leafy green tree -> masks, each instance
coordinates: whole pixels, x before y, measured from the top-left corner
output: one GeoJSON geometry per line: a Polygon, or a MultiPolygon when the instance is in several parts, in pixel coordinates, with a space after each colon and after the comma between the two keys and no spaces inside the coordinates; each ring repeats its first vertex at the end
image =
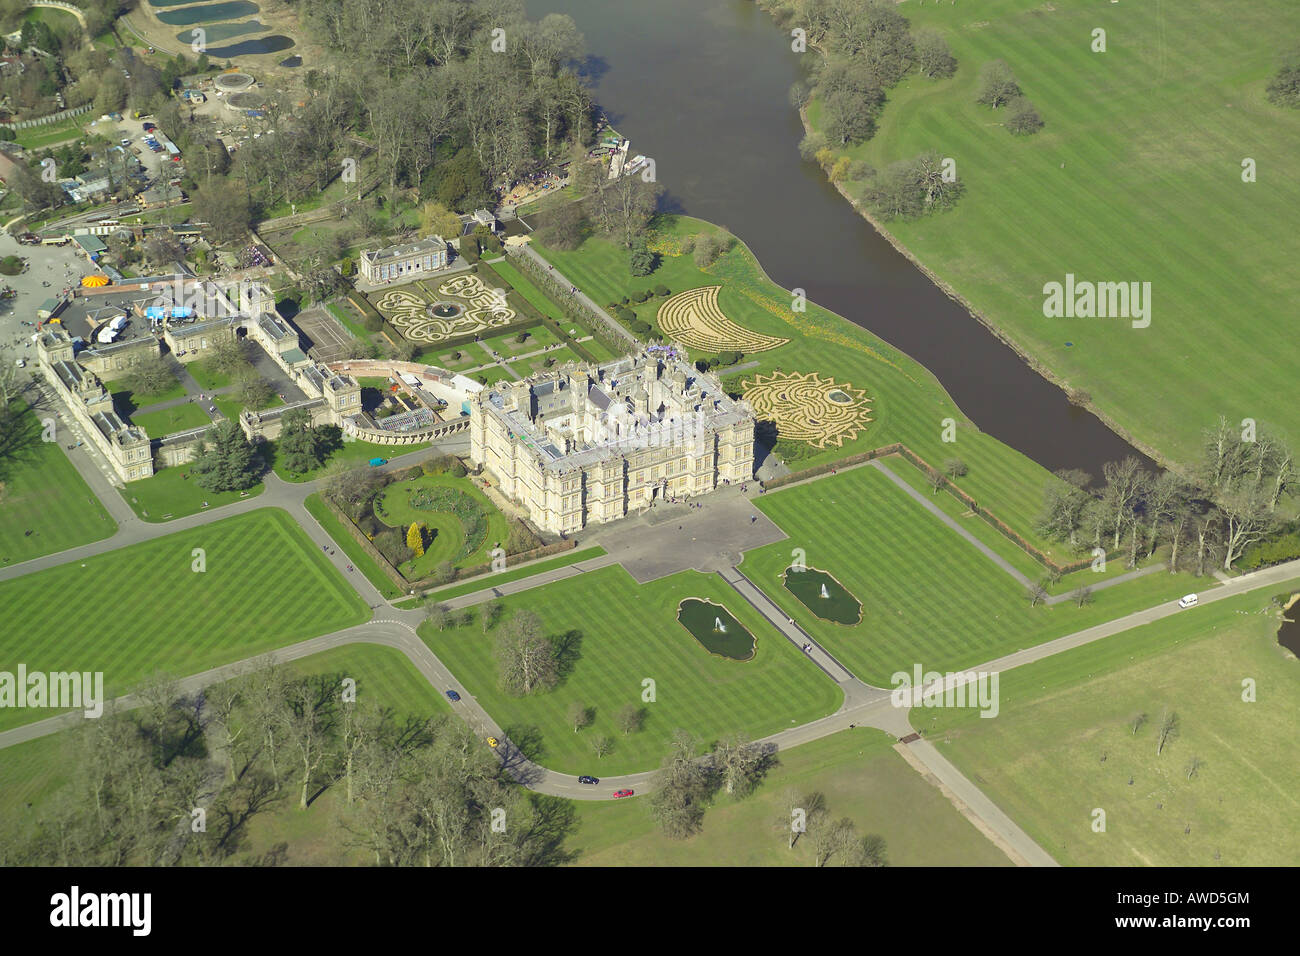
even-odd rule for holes
{"type": "Polygon", "coordinates": [[[1015,77],[1006,61],[999,59],[985,63],[981,69],[979,80],[979,91],[977,97],[977,102],[995,109],[1008,103],[1022,93],[1015,77]]]}
{"type": "Polygon", "coordinates": [[[648,249],[644,236],[639,236],[634,239],[632,248],[629,253],[629,269],[632,275],[641,277],[650,275],[655,270],[656,256],[648,249]]]}
{"type": "Polygon", "coordinates": [[[1275,105],[1293,108],[1300,108],[1300,45],[1285,52],[1280,59],[1278,70],[1266,87],[1267,98],[1275,105]]]}
{"type": "Polygon", "coordinates": [[[256,484],[261,468],[253,447],[238,424],[228,421],[215,424],[207,434],[207,439],[200,443],[198,454],[189,467],[200,487],[213,492],[244,490],[256,484]]]}
{"type": "Polygon", "coordinates": [[[919,69],[927,78],[949,78],[956,72],[957,63],[941,34],[934,30],[919,31],[915,38],[916,56],[919,69]]]}
{"type": "Polygon", "coordinates": [[[1023,97],[1018,97],[1008,104],[1008,116],[1006,124],[1009,131],[1017,135],[1032,135],[1041,129],[1044,124],[1037,110],[1031,102],[1023,97]]]}
{"type": "Polygon", "coordinates": [[[324,444],[321,433],[312,427],[311,414],[304,408],[294,408],[283,415],[281,433],[277,443],[278,454],[286,469],[295,474],[302,474],[320,466],[324,457],[324,444]]]}

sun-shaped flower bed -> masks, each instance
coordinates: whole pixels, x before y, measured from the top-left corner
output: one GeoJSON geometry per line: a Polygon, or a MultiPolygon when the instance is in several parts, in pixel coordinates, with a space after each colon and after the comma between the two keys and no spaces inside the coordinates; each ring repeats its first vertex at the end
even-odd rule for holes
{"type": "Polygon", "coordinates": [[[824,379],[817,373],[789,373],[775,372],[767,375],[759,373],[744,393],[744,398],[752,407],[757,418],[774,422],[780,438],[804,442],[819,449],[853,440],[873,420],[865,392],[846,383],[840,384],[829,378],[824,379]]]}

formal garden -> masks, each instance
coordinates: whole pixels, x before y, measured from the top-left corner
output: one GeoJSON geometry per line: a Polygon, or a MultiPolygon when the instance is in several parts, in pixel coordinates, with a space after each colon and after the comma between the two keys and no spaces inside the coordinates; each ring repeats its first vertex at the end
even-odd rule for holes
{"type": "Polygon", "coordinates": [[[345,548],[355,541],[367,557],[362,570],[388,595],[394,587],[402,589],[447,584],[462,573],[475,573],[492,565],[494,549],[500,548],[509,556],[538,549],[543,542],[522,520],[504,515],[469,475],[463,462],[453,456],[432,456],[420,465],[389,473],[361,466],[334,469],[326,475],[320,503],[328,507],[344,537],[335,536],[345,548]]]}

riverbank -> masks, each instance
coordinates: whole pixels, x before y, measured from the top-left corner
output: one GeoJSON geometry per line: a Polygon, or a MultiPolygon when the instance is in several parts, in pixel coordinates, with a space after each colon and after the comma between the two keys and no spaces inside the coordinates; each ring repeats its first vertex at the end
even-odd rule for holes
{"type": "MultiPolygon", "coordinates": [[[[1300,112],[1270,104],[1264,90],[1277,66],[1271,39],[1300,29],[1300,7],[1273,0],[1225,16],[1208,0],[1191,0],[1174,8],[1057,3],[1051,10],[1029,0],[1005,0],[991,10],[911,3],[904,10],[913,31],[936,30],[947,42],[959,66],[951,78],[935,80],[912,74],[891,89],[873,137],[833,149],[834,158],[881,169],[930,149],[954,160],[966,189],[956,206],[940,215],[878,223],[864,205],[865,177],[832,184],[891,246],[1053,387],[1086,392],[1075,399],[1156,460],[1182,468],[1199,459],[1203,432],[1221,416],[1256,419],[1293,444],[1300,440],[1300,406],[1278,400],[1293,389],[1294,373],[1284,348],[1291,305],[1300,293],[1300,239],[1279,211],[1300,203],[1300,158],[1290,146],[1300,135],[1300,112]],[[1012,136],[997,113],[977,103],[981,67],[996,58],[1005,60],[1047,124],[1034,136],[1012,136]],[[1044,285],[1067,277],[1140,291],[1142,307],[1115,304],[1109,316],[1054,317],[1043,314],[1044,285]],[[1100,56],[1072,39],[1098,26],[1121,37],[1159,36],[1158,47],[1128,42],[1100,56]],[[1267,191],[1251,172],[1269,166],[1267,191]]],[[[804,131],[822,128],[821,102],[814,96],[798,122],[804,131]]]]}
{"type": "MultiPolygon", "coordinates": [[[[841,181],[831,180],[828,176],[828,181],[859,215],[870,224],[876,232],[949,298],[959,305],[1000,341],[1014,351],[1026,364],[1043,378],[1063,391],[1070,403],[1087,410],[1123,439],[1163,468],[1173,467],[1154,446],[1142,441],[1120,423],[1104,413],[1090,401],[1079,401],[1069,382],[1057,374],[1013,339],[990,318],[977,308],[950,284],[930,268],[900,240],[895,236],[861,203],[850,194],[841,181]]],[[[816,132],[809,119],[805,105],[799,109],[799,116],[806,135],[816,132]]]]}

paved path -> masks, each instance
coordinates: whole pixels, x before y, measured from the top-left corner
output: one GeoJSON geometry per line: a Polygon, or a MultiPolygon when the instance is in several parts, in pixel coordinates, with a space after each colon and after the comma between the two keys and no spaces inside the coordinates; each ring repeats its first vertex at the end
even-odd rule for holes
{"type": "MultiPolygon", "coordinates": [[[[868,467],[873,467],[885,474],[896,486],[947,526],[972,545],[1005,572],[1026,588],[1033,586],[1033,582],[1013,565],[982,542],[928,498],[896,474],[880,458],[864,463],[868,467]]],[[[1131,580],[1167,569],[1162,562],[1147,567],[1133,570],[1088,586],[1093,593],[1131,580]]],[[[1048,596],[1044,603],[1050,606],[1074,600],[1072,592],[1048,596]]]]}
{"type": "MultiPolygon", "coordinates": [[[[378,643],[400,649],[427,680],[441,690],[456,689],[463,699],[455,706],[472,729],[482,737],[495,736],[502,742],[497,751],[506,769],[519,783],[543,793],[575,799],[609,799],[616,789],[645,789],[653,781],[654,771],[604,778],[598,787],[583,787],[572,777],[536,765],[519,752],[474,697],[463,688],[416,633],[421,614],[382,608],[378,617],[366,624],[294,644],[274,652],[276,660],[291,661],[352,643],[378,643]]],[[[859,726],[882,729],[899,738],[912,738],[908,704],[896,706],[888,690],[864,684],[827,655],[816,663],[846,689],[844,705],[832,715],[772,735],[757,742],[781,750],[859,726]]],[[[1029,864],[1055,865],[1048,855],[929,743],[912,739],[910,754],[961,800],[979,820],[1029,864]]],[[[970,671],[1006,671],[1180,612],[1176,601],[1164,603],[980,665],[970,671]]],[[[1300,575],[1299,560],[1234,579],[1204,594],[1203,604],[1281,583],[1300,575]]],[[[800,629],[789,627],[781,612],[733,567],[724,578],[750,601],[790,639],[797,642],[800,629]]],[[[75,711],[0,733],[0,749],[65,729],[80,718],[75,711]]],[[[256,664],[265,657],[235,662],[180,681],[185,693],[231,677],[256,664]]],[[[373,601],[379,594],[357,572],[349,576],[361,593],[373,601]]],[[[308,528],[314,527],[299,500],[288,503],[289,510],[308,528]]],[[[156,527],[162,533],[170,533],[179,522],[216,520],[210,513],[156,527]]],[[[129,696],[113,702],[119,709],[135,705],[129,696]]],[[[42,559],[19,566],[33,569],[42,559]]],[[[915,689],[918,700],[928,687],[915,689]]],[[[272,486],[265,495],[277,496],[272,486]]]]}
{"type": "Polygon", "coordinates": [[[570,280],[557,270],[528,244],[523,244],[522,254],[538,264],[557,280],[577,290],[575,294],[576,299],[622,339],[639,349],[642,344],[633,334],[619,323],[570,280]]]}
{"type": "Polygon", "coordinates": [[[837,683],[844,684],[855,680],[854,676],[755,585],[735,566],[718,573],[726,582],[794,645],[806,653],[812,661],[837,683]]]}
{"type": "MultiPolygon", "coordinates": [[[[911,704],[896,705],[888,690],[862,683],[819,645],[734,566],[755,538],[780,540],[785,533],[755,512],[747,523],[743,517],[754,509],[749,499],[733,487],[716,493],[699,509],[665,507],[622,522],[604,537],[609,554],[466,595],[446,603],[458,607],[614,564],[673,552],[678,570],[685,554],[686,566],[715,571],[795,645],[813,647],[808,657],[844,690],[844,703],[835,713],[757,741],[778,751],[859,726],[871,726],[908,741],[909,756],[944,785],[1016,860],[1033,865],[1055,865],[1053,859],[930,744],[916,737],[909,720],[911,704]],[[674,532],[671,525],[688,514],[701,545],[683,548],[682,525],[674,532]],[[703,534],[711,519],[716,527],[703,534]]],[[[529,761],[417,635],[420,611],[399,611],[385,605],[381,594],[358,571],[347,572],[345,558],[335,553],[334,562],[378,615],[366,624],[294,644],[274,652],[277,660],[292,661],[348,644],[371,643],[399,648],[434,688],[458,690],[462,700],[454,705],[475,733],[500,739],[498,754],[514,780],[539,792],[575,799],[610,799],[616,789],[645,789],[653,782],[655,771],[605,778],[597,788],[577,784],[575,777],[549,770],[529,761]]],[[[318,482],[290,484],[269,473],[263,495],[162,524],[148,524],[131,516],[110,539],[0,569],[1,581],[190,528],[261,507],[283,507],[318,541],[329,538],[302,505],[318,482]]],[[[1170,601],[988,662],[964,673],[1009,670],[1180,612],[1176,602],[1170,601]]],[[[1299,560],[1230,580],[1202,594],[1202,605],[1300,577],[1299,560]]],[[[64,729],[81,718],[75,711],[0,733],[0,749],[64,729]]],[[[233,676],[265,659],[263,654],[180,680],[181,690],[188,693],[233,676]]],[[[871,462],[987,556],[1014,575],[1016,570],[877,462],[871,462]]],[[[424,448],[390,461],[386,468],[399,468],[428,453],[424,448]]],[[[652,560],[640,569],[648,580],[669,572],[652,560]]],[[[120,709],[136,705],[129,695],[114,702],[120,709]]],[[[913,689],[917,702],[929,687],[913,689]]],[[[108,500],[122,500],[113,489],[108,500]]]]}

